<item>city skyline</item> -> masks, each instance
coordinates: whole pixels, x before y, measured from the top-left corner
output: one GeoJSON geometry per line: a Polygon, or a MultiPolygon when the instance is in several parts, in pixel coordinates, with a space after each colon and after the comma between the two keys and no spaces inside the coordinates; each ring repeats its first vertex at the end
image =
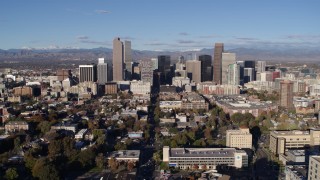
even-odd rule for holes
{"type": "Polygon", "coordinates": [[[189,1],[178,1],[172,2],[167,0],[154,2],[144,1],[135,2],[129,1],[67,1],[47,1],[41,2],[33,0],[27,2],[14,0],[2,2],[0,9],[1,40],[0,49],[23,48],[51,49],[60,48],[92,48],[101,47],[112,48],[112,41],[114,37],[119,37],[124,40],[131,40],[133,49],[148,50],[194,50],[213,47],[213,42],[224,42],[230,48],[246,47],[265,48],[277,48],[306,47],[315,48],[320,47],[320,35],[318,31],[320,24],[316,23],[319,16],[320,2],[311,0],[307,2],[294,0],[259,2],[248,0],[239,2],[230,0],[221,2],[205,0],[197,3],[189,1]]]}

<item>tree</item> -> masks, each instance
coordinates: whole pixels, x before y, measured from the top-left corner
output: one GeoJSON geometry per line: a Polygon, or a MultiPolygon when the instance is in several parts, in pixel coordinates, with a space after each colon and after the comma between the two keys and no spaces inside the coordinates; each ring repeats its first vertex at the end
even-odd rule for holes
{"type": "Polygon", "coordinates": [[[88,148],[90,149],[85,149],[87,150],[81,151],[78,155],[78,160],[81,164],[83,168],[89,168],[93,167],[95,159],[95,155],[96,156],[92,149],[88,148]]]}
{"type": "Polygon", "coordinates": [[[32,175],[40,180],[49,180],[47,179],[54,180],[59,180],[59,174],[55,166],[46,158],[41,158],[37,160],[32,170],[32,175]]]}
{"type": "Polygon", "coordinates": [[[127,145],[123,143],[119,142],[116,142],[118,143],[114,146],[115,150],[127,150],[127,145]]]}
{"type": "Polygon", "coordinates": [[[59,155],[63,153],[63,145],[61,141],[62,140],[54,140],[52,141],[51,141],[48,147],[48,150],[49,156],[53,157],[59,155]]]}
{"type": "Polygon", "coordinates": [[[132,171],[135,166],[134,162],[130,161],[127,163],[127,169],[130,171],[132,171]]]}
{"type": "Polygon", "coordinates": [[[17,136],[14,140],[14,149],[16,152],[20,149],[21,141],[19,136],[17,136]]]}
{"type": "Polygon", "coordinates": [[[105,162],[105,158],[102,153],[99,153],[97,157],[95,159],[95,163],[98,168],[103,169],[104,167],[105,162]]]}
{"type": "Polygon", "coordinates": [[[42,121],[38,124],[37,129],[41,131],[42,134],[44,134],[50,130],[51,126],[50,122],[46,121],[42,121]]]}
{"type": "Polygon", "coordinates": [[[118,169],[119,165],[119,164],[116,159],[112,157],[112,159],[111,157],[108,161],[108,164],[112,171],[116,171],[118,169]]]}
{"type": "Polygon", "coordinates": [[[6,170],[5,174],[5,178],[9,180],[11,180],[18,179],[19,175],[16,168],[10,168],[6,170]]]}
{"type": "Polygon", "coordinates": [[[212,129],[208,127],[206,127],[206,129],[204,131],[204,137],[207,139],[212,139],[212,129]]]}

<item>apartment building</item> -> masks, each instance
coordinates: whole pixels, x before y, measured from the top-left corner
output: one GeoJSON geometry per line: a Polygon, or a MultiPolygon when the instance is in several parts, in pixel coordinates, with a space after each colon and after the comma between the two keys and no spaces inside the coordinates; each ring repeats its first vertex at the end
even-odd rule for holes
{"type": "Polygon", "coordinates": [[[215,169],[219,165],[230,166],[238,168],[247,167],[248,165],[248,156],[246,152],[242,150],[237,150],[234,148],[171,148],[166,145],[163,149],[163,161],[168,162],[170,167],[176,167],[182,169],[215,169]]]}
{"type": "Polygon", "coordinates": [[[320,144],[320,130],[318,130],[312,129],[314,130],[306,131],[301,131],[297,130],[291,131],[271,131],[270,134],[270,145],[269,147],[271,151],[272,152],[277,155],[282,154],[283,154],[289,149],[295,149],[307,147],[312,146],[319,146],[320,144]]]}
{"type": "Polygon", "coordinates": [[[252,134],[250,133],[248,128],[243,128],[245,129],[231,130],[227,130],[226,133],[226,145],[227,147],[238,148],[243,149],[241,148],[246,148],[251,149],[252,147],[252,134]]]}

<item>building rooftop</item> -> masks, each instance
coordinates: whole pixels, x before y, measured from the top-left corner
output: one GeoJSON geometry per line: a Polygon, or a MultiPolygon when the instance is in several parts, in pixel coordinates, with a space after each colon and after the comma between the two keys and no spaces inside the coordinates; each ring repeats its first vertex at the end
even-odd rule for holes
{"type": "Polygon", "coordinates": [[[294,166],[289,165],[291,166],[286,166],[286,169],[290,171],[302,179],[306,179],[308,172],[307,166],[303,165],[292,165],[294,166]]]}
{"type": "Polygon", "coordinates": [[[108,156],[111,158],[112,157],[117,159],[120,158],[118,159],[125,158],[123,159],[131,158],[135,158],[133,159],[139,158],[140,154],[140,150],[119,150],[121,151],[116,151],[110,152],[112,153],[108,156]]]}
{"type": "Polygon", "coordinates": [[[320,163],[320,156],[311,156],[311,157],[320,163]]]}
{"type": "Polygon", "coordinates": [[[288,153],[293,154],[295,156],[305,156],[305,150],[288,150],[288,153]]]}
{"type": "Polygon", "coordinates": [[[234,157],[234,153],[236,152],[236,149],[232,148],[174,148],[170,149],[170,157],[234,157]]]}
{"type": "Polygon", "coordinates": [[[311,133],[308,131],[302,131],[298,130],[295,130],[291,131],[272,131],[273,134],[274,132],[274,134],[279,136],[294,135],[308,135],[311,133]]]}

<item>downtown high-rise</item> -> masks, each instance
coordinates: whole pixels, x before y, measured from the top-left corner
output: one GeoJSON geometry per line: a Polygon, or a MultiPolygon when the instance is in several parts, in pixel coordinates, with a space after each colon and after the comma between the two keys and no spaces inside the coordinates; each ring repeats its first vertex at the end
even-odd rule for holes
{"type": "Polygon", "coordinates": [[[98,84],[104,84],[108,82],[108,64],[106,63],[104,58],[100,58],[98,59],[97,72],[97,80],[98,84]]]}
{"type": "Polygon", "coordinates": [[[199,60],[201,63],[201,82],[212,81],[212,56],[208,55],[201,55],[199,56],[199,60]]]}
{"type": "Polygon", "coordinates": [[[222,54],[224,50],[224,44],[222,43],[215,43],[214,53],[213,70],[213,81],[218,84],[221,84],[222,80],[222,54]]]}
{"type": "Polygon", "coordinates": [[[118,37],[113,40],[113,81],[120,81],[124,80],[124,57],[123,59],[124,55],[123,44],[118,37]]]}

